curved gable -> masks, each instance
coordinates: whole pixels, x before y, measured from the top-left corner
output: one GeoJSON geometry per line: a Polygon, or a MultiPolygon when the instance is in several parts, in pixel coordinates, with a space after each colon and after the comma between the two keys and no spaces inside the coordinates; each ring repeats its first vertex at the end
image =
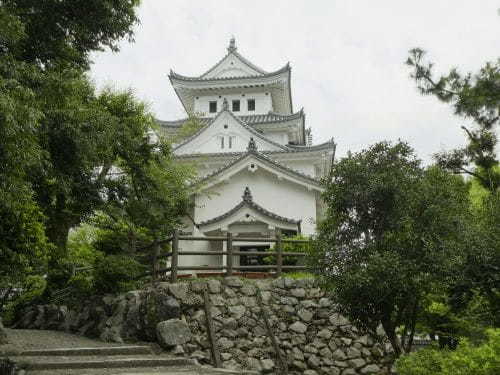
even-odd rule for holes
{"type": "Polygon", "coordinates": [[[267,139],[261,134],[249,127],[227,110],[223,110],[209,124],[204,127],[197,133],[180,144],[174,150],[175,155],[223,153],[246,152],[250,139],[254,139],[259,150],[268,151],[274,151],[287,150],[287,147],[267,139]]]}

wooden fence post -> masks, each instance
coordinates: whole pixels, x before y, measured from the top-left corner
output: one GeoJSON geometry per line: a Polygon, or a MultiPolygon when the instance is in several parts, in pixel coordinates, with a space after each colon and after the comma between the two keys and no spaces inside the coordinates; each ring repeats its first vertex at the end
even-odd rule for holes
{"type": "Polygon", "coordinates": [[[268,336],[271,340],[271,343],[277,358],[279,370],[277,374],[282,375],[288,375],[288,366],[286,358],[282,354],[277,340],[272,330],[272,327],[267,314],[266,310],[265,310],[261,292],[259,288],[257,288],[257,292],[256,297],[259,308],[260,306],[260,311],[265,327],[268,336]]]}
{"type": "Polygon", "coordinates": [[[177,229],[175,229],[173,234],[172,241],[172,248],[171,269],[171,273],[170,282],[173,283],[177,282],[178,262],[179,240],[179,233],[177,229]]]}
{"type": "Polygon", "coordinates": [[[227,240],[226,244],[227,252],[227,271],[226,275],[228,276],[232,276],[233,272],[233,254],[232,256],[233,250],[232,237],[232,233],[228,232],[227,235],[227,240]]]}
{"type": "Polygon", "coordinates": [[[281,237],[281,232],[280,230],[276,230],[276,248],[277,254],[276,258],[277,262],[276,277],[280,277],[282,273],[283,259],[283,253],[281,237]]]}
{"type": "Polygon", "coordinates": [[[222,368],[220,353],[218,348],[212,319],[211,310],[211,303],[207,289],[203,291],[204,299],[204,306],[207,332],[209,340],[212,358],[214,367],[218,368],[222,368]]]}
{"type": "Polygon", "coordinates": [[[154,285],[158,280],[158,273],[159,267],[158,265],[161,248],[159,243],[158,243],[156,239],[155,242],[153,246],[153,250],[152,275],[152,281],[154,285]]]}

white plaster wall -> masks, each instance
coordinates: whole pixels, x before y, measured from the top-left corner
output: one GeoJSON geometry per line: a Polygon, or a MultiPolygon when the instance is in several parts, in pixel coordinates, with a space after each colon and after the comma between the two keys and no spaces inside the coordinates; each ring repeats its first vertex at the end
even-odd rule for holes
{"type": "Polygon", "coordinates": [[[302,221],[302,234],[315,234],[316,208],[316,192],[307,190],[307,188],[285,180],[278,180],[276,176],[260,168],[255,172],[250,172],[246,168],[230,178],[228,182],[216,185],[208,189],[209,196],[200,194],[196,196],[195,221],[198,222],[210,219],[226,212],[241,202],[243,193],[246,186],[250,188],[254,201],[270,211],[285,217],[302,221]]]}
{"type": "MultiPolygon", "coordinates": [[[[179,266],[189,266],[193,265],[200,266],[217,266],[221,264],[221,256],[211,255],[181,255],[178,259],[179,266]]],[[[185,241],[181,240],[183,241],[179,241],[179,250],[184,251],[208,251],[212,250],[211,242],[205,241],[185,241]]],[[[195,227],[193,231],[193,236],[205,236],[195,227]]],[[[192,271],[183,271],[179,273],[192,273],[192,271]]]]}
{"type": "Polygon", "coordinates": [[[217,112],[222,111],[223,101],[226,97],[229,106],[229,110],[232,110],[232,100],[240,100],[240,112],[234,112],[234,114],[240,116],[249,115],[266,114],[273,109],[272,105],[271,94],[266,95],[266,93],[245,93],[244,96],[241,94],[229,94],[219,95],[201,96],[195,97],[194,112],[201,115],[203,117],[213,117],[217,115],[217,113],[209,113],[209,101],[217,101],[217,112]],[[247,111],[247,99],[255,99],[255,111],[247,111]]]}

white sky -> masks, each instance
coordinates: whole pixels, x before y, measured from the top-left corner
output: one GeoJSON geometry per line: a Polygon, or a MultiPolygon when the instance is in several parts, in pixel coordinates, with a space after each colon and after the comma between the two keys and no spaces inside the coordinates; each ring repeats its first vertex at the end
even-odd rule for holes
{"type": "Polygon", "coordinates": [[[167,78],[170,68],[183,75],[200,75],[224,56],[231,35],[235,35],[238,52],[263,69],[273,71],[290,61],[292,68],[292,91],[294,111],[304,107],[306,114],[306,126],[312,127],[314,144],[334,137],[339,146],[337,155],[342,156],[348,150],[357,151],[379,140],[408,140],[420,157],[429,163],[432,153],[461,145],[465,138],[459,127],[467,122],[453,115],[452,108],[432,97],[422,97],[409,77],[409,68],[404,64],[409,48],[420,47],[427,49],[429,59],[436,64],[437,71],[445,72],[456,65],[462,72],[476,71],[487,61],[492,61],[500,57],[500,0],[229,0],[144,0],[139,12],[141,25],[136,28],[135,44],[123,43],[119,53],[104,52],[95,55],[91,74],[98,86],[111,85],[120,88],[133,88],[139,98],[148,102],[157,119],[172,120],[185,116],[182,106],[167,78]]]}

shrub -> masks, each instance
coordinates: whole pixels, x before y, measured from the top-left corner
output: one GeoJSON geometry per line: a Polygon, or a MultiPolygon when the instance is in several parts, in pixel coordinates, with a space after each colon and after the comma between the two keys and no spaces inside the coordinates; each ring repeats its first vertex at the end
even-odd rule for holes
{"type": "Polygon", "coordinates": [[[137,279],[140,274],[144,272],[146,268],[134,259],[129,256],[123,255],[108,255],[97,261],[94,270],[94,286],[97,293],[119,293],[134,289],[138,284],[137,279]]]}
{"type": "Polygon", "coordinates": [[[396,363],[396,367],[399,375],[496,375],[500,374],[500,329],[491,329],[486,331],[487,340],[480,345],[475,346],[465,339],[461,341],[457,349],[453,351],[447,350],[440,350],[434,347],[425,349],[400,357],[396,363]]]}
{"type": "Polygon", "coordinates": [[[36,304],[41,298],[44,293],[47,286],[47,282],[44,277],[37,275],[32,275],[27,277],[22,286],[20,295],[7,305],[3,314],[4,321],[6,325],[10,325],[14,323],[18,317],[20,312],[27,306],[31,304],[36,304]]]}
{"type": "MultiPolygon", "coordinates": [[[[282,242],[282,248],[283,252],[292,252],[309,253],[311,247],[310,243],[298,243],[282,242]]],[[[304,263],[303,258],[295,256],[283,256],[283,265],[289,265],[291,266],[304,263]]],[[[277,261],[275,255],[270,255],[263,258],[265,264],[275,265],[277,261]]],[[[284,237],[288,240],[309,240],[309,238],[305,236],[301,235],[296,235],[289,237],[284,237]]],[[[274,245],[266,251],[276,251],[276,245],[274,245]]]]}

